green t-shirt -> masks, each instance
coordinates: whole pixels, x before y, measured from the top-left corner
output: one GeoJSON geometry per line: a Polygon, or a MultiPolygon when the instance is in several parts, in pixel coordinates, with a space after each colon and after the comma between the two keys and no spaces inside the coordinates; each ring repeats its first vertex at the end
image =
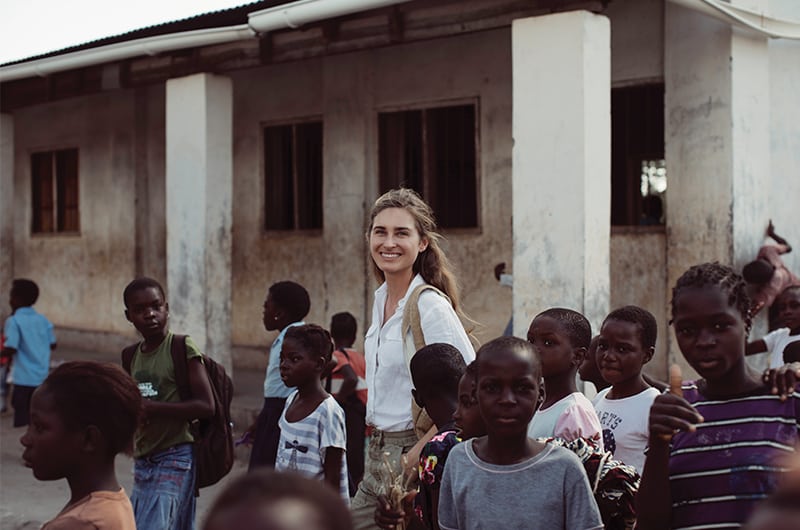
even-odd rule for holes
{"type": "MultiPolygon", "coordinates": [[[[169,332],[163,342],[153,352],[141,353],[141,343],[135,352],[131,365],[131,374],[136,381],[143,398],[163,402],[177,402],[181,401],[175,379],[175,374],[171,351],[173,333],[169,332]]],[[[138,428],[135,435],[134,458],[138,458],[166,449],[175,445],[194,441],[189,429],[189,421],[168,418],[153,418],[138,428]]],[[[186,342],[187,359],[192,359],[201,355],[198,348],[188,336],[186,342]]]]}

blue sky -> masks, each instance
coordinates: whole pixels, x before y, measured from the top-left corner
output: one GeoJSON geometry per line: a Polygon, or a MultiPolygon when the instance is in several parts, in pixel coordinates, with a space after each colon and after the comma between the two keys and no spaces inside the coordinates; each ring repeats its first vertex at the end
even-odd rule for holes
{"type": "Polygon", "coordinates": [[[159,23],[175,20],[214,10],[250,3],[250,0],[120,0],[0,0],[0,64],[117,34],[159,23]]]}

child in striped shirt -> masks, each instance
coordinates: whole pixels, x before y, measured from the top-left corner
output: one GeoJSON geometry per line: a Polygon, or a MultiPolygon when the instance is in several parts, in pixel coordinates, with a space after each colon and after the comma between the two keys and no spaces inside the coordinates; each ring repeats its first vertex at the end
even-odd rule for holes
{"type": "Polygon", "coordinates": [[[649,446],[637,499],[638,527],[650,530],[702,528],[727,529],[740,528],[756,506],[774,490],[786,468],[784,458],[793,454],[797,445],[800,419],[800,396],[795,389],[799,366],[784,367],[777,382],[772,373],[759,378],[745,363],[745,344],[750,325],[750,302],[743,279],[728,267],[712,262],[691,268],[678,279],[672,296],[672,321],[679,347],[686,360],[701,377],[656,398],[649,414],[649,446]]]}
{"type": "Polygon", "coordinates": [[[279,471],[293,471],[328,483],[339,493],[345,502],[349,504],[348,476],[345,456],[346,446],[346,431],[344,413],[334,398],[322,388],[321,376],[331,360],[333,347],[330,334],[322,328],[313,324],[292,327],[287,330],[280,355],[280,372],[283,382],[288,386],[297,388],[289,396],[279,422],[281,432],[275,469],[279,471]]]}

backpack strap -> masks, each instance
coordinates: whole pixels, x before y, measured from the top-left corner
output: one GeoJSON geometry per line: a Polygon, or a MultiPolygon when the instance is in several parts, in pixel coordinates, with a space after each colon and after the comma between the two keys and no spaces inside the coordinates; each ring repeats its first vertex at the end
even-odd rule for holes
{"type": "Polygon", "coordinates": [[[176,385],[178,390],[179,396],[183,402],[191,398],[191,389],[189,380],[186,341],[186,335],[173,335],[170,349],[173,362],[176,385]]]}
{"type": "Polygon", "coordinates": [[[450,302],[449,297],[436,287],[428,284],[423,284],[416,287],[409,295],[405,303],[401,328],[401,334],[403,341],[406,364],[410,371],[410,363],[413,356],[418,350],[426,345],[420,319],[420,314],[418,302],[421,294],[427,290],[432,290],[450,302]],[[413,342],[409,343],[406,339],[410,330],[413,342]]]}
{"type": "Polygon", "coordinates": [[[121,358],[122,362],[123,369],[131,376],[131,370],[133,358],[138,348],[140,343],[136,343],[131,345],[130,345],[122,350],[121,358]]]}

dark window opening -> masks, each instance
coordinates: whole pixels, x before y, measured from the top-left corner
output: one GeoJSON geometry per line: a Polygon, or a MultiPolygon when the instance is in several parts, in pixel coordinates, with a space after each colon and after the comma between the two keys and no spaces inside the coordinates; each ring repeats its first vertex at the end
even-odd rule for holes
{"type": "Polygon", "coordinates": [[[32,190],[32,233],[80,232],[78,165],[78,149],[66,149],[61,150],[35,153],[31,154],[32,190]]]}
{"type": "Polygon", "coordinates": [[[478,200],[476,160],[476,106],[471,104],[415,110],[379,113],[379,183],[381,192],[402,186],[416,190],[433,208],[439,226],[443,228],[469,228],[478,226],[478,200]]]}
{"type": "Polygon", "coordinates": [[[264,127],[265,185],[265,229],[270,230],[296,230],[321,229],[323,225],[322,196],[322,153],[323,131],[322,122],[308,122],[285,125],[264,127]]]}
{"type": "Polygon", "coordinates": [[[665,221],[665,205],[667,177],[664,155],[664,84],[648,85],[613,89],[611,102],[612,122],[612,142],[611,225],[663,225],[665,221]]]}

